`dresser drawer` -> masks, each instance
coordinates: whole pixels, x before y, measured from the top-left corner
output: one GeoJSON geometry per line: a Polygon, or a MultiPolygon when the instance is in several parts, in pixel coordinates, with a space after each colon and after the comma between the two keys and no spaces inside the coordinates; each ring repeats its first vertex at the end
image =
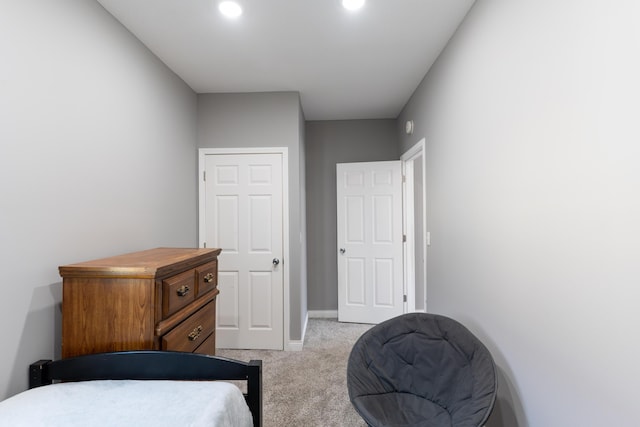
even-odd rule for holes
{"type": "Polygon", "coordinates": [[[194,354],[195,353],[210,355],[215,355],[215,332],[214,332],[210,335],[204,341],[201,345],[194,350],[194,354]]]}
{"type": "Polygon", "coordinates": [[[215,300],[203,307],[162,337],[162,350],[173,351],[192,352],[197,348],[214,332],[215,326],[215,300]]]}
{"type": "Polygon", "coordinates": [[[216,288],[218,279],[217,274],[217,260],[212,262],[205,264],[196,268],[196,275],[198,284],[197,289],[197,295],[199,296],[216,288]]]}
{"type": "Polygon", "coordinates": [[[174,313],[191,302],[195,300],[196,293],[195,284],[195,270],[191,269],[162,281],[162,311],[163,319],[174,313]]]}

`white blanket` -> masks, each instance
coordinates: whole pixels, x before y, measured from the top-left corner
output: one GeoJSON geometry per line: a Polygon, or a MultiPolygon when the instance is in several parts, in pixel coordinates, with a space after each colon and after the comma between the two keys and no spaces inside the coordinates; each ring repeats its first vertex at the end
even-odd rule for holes
{"type": "Polygon", "coordinates": [[[224,382],[194,381],[161,381],[105,380],[55,384],[31,389],[0,402],[0,427],[55,427],[88,427],[125,426],[176,427],[181,426],[252,427],[252,417],[241,391],[235,385],[224,382]]]}

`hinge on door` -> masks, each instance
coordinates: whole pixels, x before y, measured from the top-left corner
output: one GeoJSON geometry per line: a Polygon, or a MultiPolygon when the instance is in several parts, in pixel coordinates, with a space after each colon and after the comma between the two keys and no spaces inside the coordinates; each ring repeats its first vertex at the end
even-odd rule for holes
{"type": "Polygon", "coordinates": [[[206,181],[206,171],[203,171],[203,181],[206,181]]]}
{"type": "Polygon", "coordinates": [[[406,234],[403,234],[403,238],[402,239],[403,243],[407,241],[407,239],[406,234]]]}
{"type": "Polygon", "coordinates": [[[402,182],[405,183],[406,181],[406,175],[402,175],[402,182]]]}
{"type": "Polygon", "coordinates": [[[203,245],[204,248],[208,247],[206,246],[206,242],[204,242],[203,245]]]}
{"type": "Polygon", "coordinates": [[[407,302],[407,295],[403,295],[403,302],[407,302]]]}

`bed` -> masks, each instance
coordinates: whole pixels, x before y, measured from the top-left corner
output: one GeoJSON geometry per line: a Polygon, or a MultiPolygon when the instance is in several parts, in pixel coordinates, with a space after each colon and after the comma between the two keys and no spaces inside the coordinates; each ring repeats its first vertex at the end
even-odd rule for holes
{"type": "Polygon", "coordinates": [[[0,426],[116,426],[121,425],[150,426],[206,426],[227,427],[262,426],[262,362],[254,360],[247,363],[225,358],[191,353],[156,351],[130,351],[88,355],[54,361],[42,360],[32,364],[29,369],[29,390],[0,402],[0,426]],[[230,382],[246,381],[246,392],[244,396],[237,385],[230,382]]]}

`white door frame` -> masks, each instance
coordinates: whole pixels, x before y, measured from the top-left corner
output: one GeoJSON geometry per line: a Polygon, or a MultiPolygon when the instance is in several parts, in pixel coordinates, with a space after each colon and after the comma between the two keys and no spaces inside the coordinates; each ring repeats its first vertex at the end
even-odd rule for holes
{"type": "Polygon", "coordinates": [[[403,276],[404,280],[403,285],[405,298],[404,309],[404,313],[414,312],[416,307],[415,298],[415,241],[414,237],[415,233],[414,196],[414,180],[413,161],[402,159],[402,166],[403,183],[402,190],[403,212],[402,218],[403,224],[403,266],[404,272],[403,276]]]}
{"type": "Polygon", "coordinates": [[[204,178],[205,168],[205,155],[254,154],[282,154],[282,171],[283,235],[283,257],[281,264],[283,271],[283,336],[284,350],[290,350],[297,348],[296,343],[292,343],[290,339],[290,296],[289,241],[289,210],[288,147],[252,147],[248,148],[200,148],[198,151],[198,187],[199,191],[198,202],[198,241],[199,247],[204,247],[206,235],[205,222],[205,182],[204,178]]]}
{"type": "MultiPolygon", "coordinates": [[[[423,264],[424,278],[424,290],[425,300],[427,300],[427,252],[428,238],[426,214],[426,169],[425,146],[426,141],[423,137],[421,140],[401,155],[401,159],[403,168],[403,176],[411,175],[405,181],[403,188],[403,230],[406,237],[404,256],[404,278],[405,295],[407,295],[407,302],[405,306],[405,312],[412,312],[416,311],[415,291],[416,287],[415,280],[415,248],[414,225],[417,218],[414,218],[413,177],[413,162],[417,157],[422,156],[422,186],[423,190],[422,205],[423,218],[421,219],[423,223],[423,240],[424,246],[423,250],[424,256],[423,264]]],[[[425,311],[427,311],[427,302],[425,301],[425,311]]]]}

